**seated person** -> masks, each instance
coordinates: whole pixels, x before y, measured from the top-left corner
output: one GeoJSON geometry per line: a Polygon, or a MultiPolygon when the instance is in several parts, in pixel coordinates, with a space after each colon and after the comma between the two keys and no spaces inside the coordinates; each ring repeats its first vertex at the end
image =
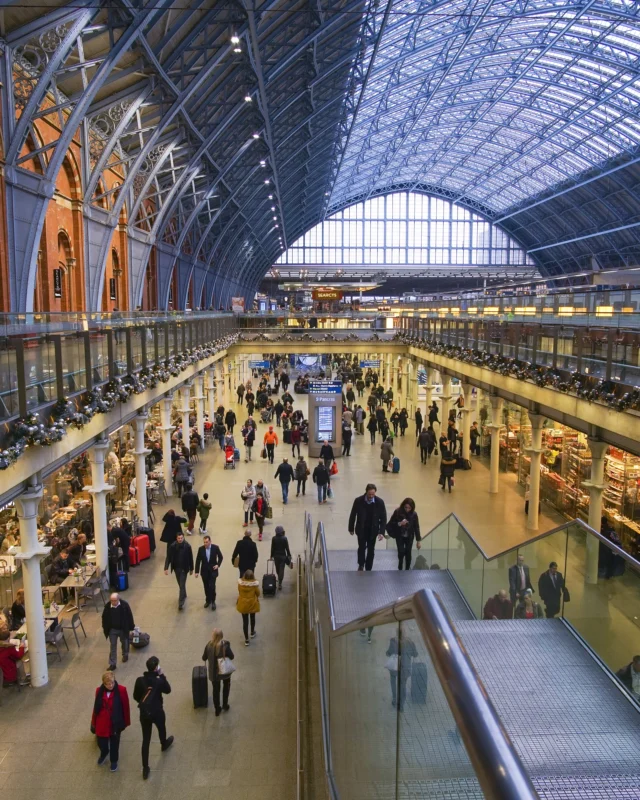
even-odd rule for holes
{"type": "Polygon", "coordinates": [[[86,534],[80,533],[73,544],[68,550],[70,560],[76,565],[80,564],[86,553],[87,539],[86,534]]]}
{"type": "Polygon", "coordinates": [[[25,620],[26,616],[24,601],[24,589],[19,589],[16,593],[16,598],[11,607],[11,615],[14,629],[21,627],[25,620]]]}
{"type": "Polygon", "coordinates": [[[73,571],[73,564],[72,560],[69,556],[68,550],[62,550],[58,556],[52,561],[51,580],[52,584],[61,584],[73,571]]]}
{"type": "Polygon", "coordinates": [[[23,646],[19,646],[16,650],[16,640],[11,639],[10,632],[5,629],[0,630],[0,669],[3,674],[4,681],[13,683],[19,680],[22,685],[28,683],[29,676],[27,674],[22,660],[25,654],[25,650],[23,646]]]}
{"type": "Polygon", "coordinates": [[[20,542],[19,536],[12,532],[6,535],[4,539],[0,548],[0,552],[7,552],[11,547],[15,546],[19,546],[20,542]]]}

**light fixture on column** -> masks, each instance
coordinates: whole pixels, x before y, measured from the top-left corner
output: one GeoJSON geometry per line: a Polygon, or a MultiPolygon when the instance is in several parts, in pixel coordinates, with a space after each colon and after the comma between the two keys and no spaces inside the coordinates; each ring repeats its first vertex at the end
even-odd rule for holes
{"type": "Polygon", "coordinates": [[[252,98],[251,95],[248,94],[244,96],[244,101],[248,103],[252,102],[252,98]]]}

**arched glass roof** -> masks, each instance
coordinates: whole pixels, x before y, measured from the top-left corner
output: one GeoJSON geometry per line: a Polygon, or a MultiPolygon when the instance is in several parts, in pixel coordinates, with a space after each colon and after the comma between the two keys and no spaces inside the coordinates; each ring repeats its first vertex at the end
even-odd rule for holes
{"type": "Polygon", "coordinates": [[[351,205],[339,211],[295,241],[279,259],[276,266],[289,269],[337,265],[347,274],[360,273],[363,266],[400,275],[445,275],[486,276],[506,275],[531,276],[538,274],[534,262],[514,239],[484,217],[446,199],[419,193],[395,192],[351,205]]]}
{"type": "Polygon", "coordinates": [[[498,213],[640,145],[640,28],[638,18],[640,3],[627,0],[392,0],[375,15],[377,38],[369,43],[367,68],[352,126],[343,143],[344,151],[330,199],[330,210],[354,198],[369,197],[382,187],[397,184],[433,184],[451,192],[453,199],[465,198],[485,205],[498,213]]]}

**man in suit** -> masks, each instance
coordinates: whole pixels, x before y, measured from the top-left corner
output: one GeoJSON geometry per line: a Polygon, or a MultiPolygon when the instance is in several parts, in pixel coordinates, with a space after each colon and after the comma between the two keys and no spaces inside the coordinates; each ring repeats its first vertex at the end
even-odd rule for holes
{"type": "Polygon", "coordinates": [[[195,577],[201,574],[205,595],[205,601],[204,608],[211,606],[211,610],[216,610],[216,582],[218,575],[219,568],[223,560],[223,556],[219,547],[211,542],[210,536],[205,535],[203,539],[203,545],[199,547],[196,558],[195,569],[195,577]]]}
{"type": "Polygon", "coordinates": [[[534,592],[530,578],[530,569],[525,563],[524,555],[520,554],[517,557],[517,563],[509,568],[508,572],[509,582],[509,591],[511,602],[515,608],[517,600],[522,599],[526,590],[530,589],[534,592]]]}
{"type": "Polygon", "coordinates": [[[371,571],[375,555],[376,538],[382,540],[387,522],[387,515],[384,501],[376,496],[377,489],[375,485],[371,483],[366,486],[365,494],[356,498],[353,504],[348,523],[348,530],[351,535],[357,534],[358,544],[357,558],[358,564],[358,571],[371,571]]]}
{"type": "Polygon", "coordinates": [[[539,578],[538,589],[541,598],[545,605],[546,618],[552,618],[559,613],[561,605],[561,600],[564,588],[564,579],[561,573],[558,571],[556,562],[550,562],[548,571],[544,572],[539,578]]]}

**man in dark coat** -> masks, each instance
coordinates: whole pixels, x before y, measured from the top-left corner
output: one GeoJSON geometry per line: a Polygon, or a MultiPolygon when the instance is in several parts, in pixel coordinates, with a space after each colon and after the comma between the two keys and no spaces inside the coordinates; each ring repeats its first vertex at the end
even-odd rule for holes
{"type": "Polygon", "coordinates": [[[513,615],[513,605],[509,598],[505,589],[501,589],[497,594],[488,599],[484,607],[483,619],[488,620],[497,620],[512,619],[513,615]]]}
{"type": "Polygon", "coordinates": [[[189,535],[192,533],[194,526],[197,509],[200,501],[197,493],[193,489],[192,484],[187,484],[181,499],[182,503],[182,510],[187,514],[189,535]]]}
{"type": "Polygon", "coordinates": [[[530,589],[534,591],[530,578],[530,569],[525,563],[524,555],[519,554],[517,557],[517,563],[510,567],[508,571],[509,583],[509,591],[511,602],[515,606],[517,600],[523,598],[526,590],[530,589]]]}
{"type": "Polygon", "coordinates": [[[633,695],[636,700],[640,700],[640,654],[633,657],[632,662],[625,667],[619,670],[616,674],[617,677],[633,695]]]}
{"type": "Polygon", "coordinates": [[[120,598],[116,592],[110,595],[110,601],[104,607],[102,615],[102,626],[105,637],[109,639],[110,645],[109,665],[106,671],[112,671],[116,669],[118,639],[121,642],[122,663],[128,662],[130,640],[129,642],[129,634],[134,628],[134,618],[129,604],[120,598]]]}
{"type": "Polygon", "coordinates": [[[538,587],[539,594],[545,605],[546,618],[552,618],[560,612],[561,603],[564,587],[564,579],[561,573],[558,571],[556,562],[551,562],[548,571],[544,572],[539,578],[538,587]]]}
{"type": "Polygon", "coordinates": [[[198,549],[195,566],[195,578],[201,575],[205,593],[205,603],[204,608],[211,606],[212,610],[216,610],[216,583],[219,572],[219,568],[223,560],[223,556],[219,547],[211,542],[210,536],[205,535],[203,539],[203,545],[198,549]]]}
{"type": "Polygon", "coordinates": [[[358,544],[357,558],[358,562],[358,571],[371,570],[374,562],[376,539],[382,539],[387,521],[387,515],[384,501],[376,495],[377,487],[371,483],[366,486],[365,494],[356,498],[353,504],[348,523],[348,530],[351,535],[357,534],[358,544]]]}
{"type": "Polygon", "coordinates": [[[186,581],[188,574],[193,574],[194,568],[192,549],[189,543],[185,541],[184,534],[179,532],[175,542],[169,546],[166,557],[164,569],[165,575],[169,575],[169,567],[175,576],[179,587],[179,610],[183,610],[184,602],[187,596],[186,589],[186,581]]]}
{"type": "Polygon", "coordinates": [[[157,727],[161,746],[161,751],[164,752],[170,748],[174,740],[174,736],[166,736],[166,718],[163,706],[163,699],[162,695],[171,693],[171,687],[160,667],[158,657],[152,656],[146,662],[147,671],[137,679],[134,687],[133,698],[138,704],[140,711],[140,722],[142,730],[142,751],[143,779],[147,779],[150,773],[149,762],[149,747],[154,723],[157,727]]]}
{"type": "Polygon", "coordinates": [[[238,567],[241,578],[248,569],[254,571],[258,560],[258,551],[256,543],[251,540],[251,532],[248,528],[244,534],[243,538],[237,542],[232,555],[232,561],[235,565],[236,558],[238,558],[238,567]]]}

